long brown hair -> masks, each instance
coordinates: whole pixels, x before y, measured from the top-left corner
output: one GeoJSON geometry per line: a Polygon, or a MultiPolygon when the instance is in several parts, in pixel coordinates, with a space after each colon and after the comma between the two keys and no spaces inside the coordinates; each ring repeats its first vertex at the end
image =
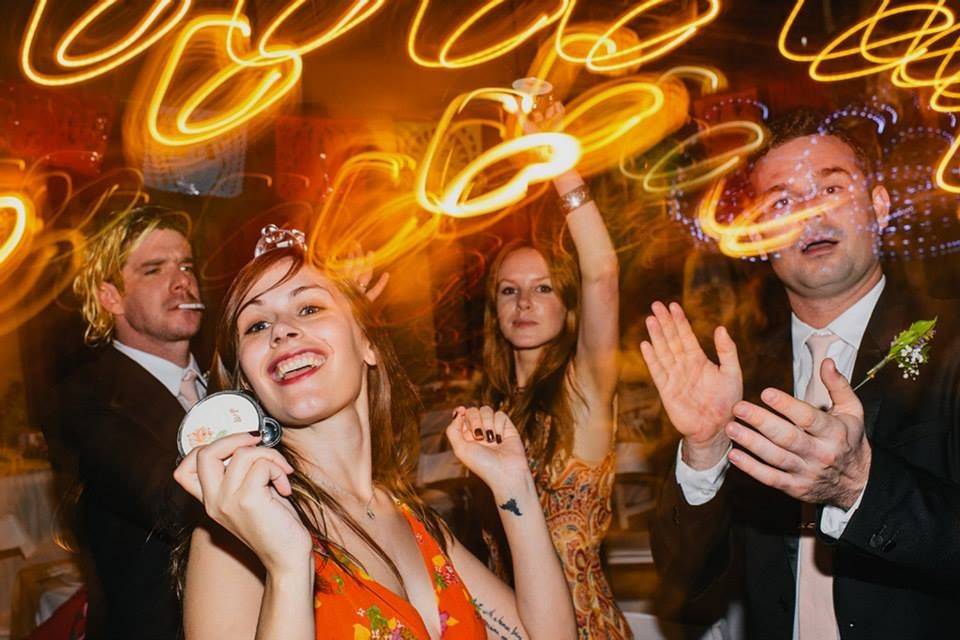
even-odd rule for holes
{"type": "MultiPolygon", "coordinates": [[[[367,380],[373,476],[374,483],[394,498],[406,504],[423,523],[445,551],[447,530],[441,520],[416,494],[409,481],[417,461],[419,434],[417,393],[404,371],[384,327],[372,316],[367,298],[354,284],[332,276],[333,281],[349,302],[355,319],[371,345],[377,364],[367,369],[367,380]]],[[[349,563],[362,567],[355,557],[328,536],[327,514],[332,514],[345,524],[387,565],[402,584],[403,580],[396,566],[386,553],[332,495],[312,482],[306,472],[307,461],[282,440],[277,448],[295,469],[290,479],[293,492],[289,500],[316,543],[315,550],[328,560],[334,562],[349,575],[355,574],[349,563]]],[[[238,358],[239,333],[237,324],[242,302],[264,273],[280,261],[289,260],[291,264],[285,274],[271,289],[281,285],[309,264],[307,256],[299,248],[274,249],[256,258],[239,271],[226,295],[224,309],[218,324],[216,346],[211,373],[211,390],[250,388],[244,381],[238,358]]]]}
{"type": "Polygon", "coordinates": [[[573,436],[573,422],[567,389],[568,367],[576,351],[578,333],[580,298],[580,277],[578,265],[571,255],[558,243],[554,246],[515,240],[502,247],[493,261],[487,278],[485,294],[482,397],[484,402],[494,407],[505,406],[525,443],[528,457],[538,472],[546,471],[551,461],[558,460],[555,455],[561,452],[565,456],[571,452],[573,436]],[[499,273],[504,260],[513,252],[525,248],[534,249],[543,257],[549,269],[552,286],[566,309],[566,317],[560,334],[546,346],[535,370],[523,389],[517,389],[513,347],[501,332],[497,315],[497,304],[499,273]]]}

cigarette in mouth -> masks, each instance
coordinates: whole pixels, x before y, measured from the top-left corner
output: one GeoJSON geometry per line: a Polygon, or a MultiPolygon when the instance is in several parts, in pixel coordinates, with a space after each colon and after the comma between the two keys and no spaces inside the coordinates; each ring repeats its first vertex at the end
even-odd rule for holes
{"type": "Polygon", "coordinates": [[[191,303],[182,303],[176,306],[178,309],[185,310],[205,310],[205,305],[200,302],[193,302],[191,303]]]}

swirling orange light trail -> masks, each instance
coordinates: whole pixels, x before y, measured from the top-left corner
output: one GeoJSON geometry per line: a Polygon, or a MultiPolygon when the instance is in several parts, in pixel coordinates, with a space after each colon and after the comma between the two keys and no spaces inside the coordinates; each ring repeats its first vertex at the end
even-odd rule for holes
{"type": "Polygon", "coordinates": [[[302,58],[291,51],[281,53],[271,52],[270,57],[251,55],[224,67],[192,91],[187,99],[175,109],[175,127],[172,131],[160,129],[161,109],[170,89],[173,78],[191,41],[204,30],[223,30],[224,53],[230,48],[225,44],[231,39],[229,35],[235,29],[245,37],[250,37],[250,26],[245,18],[239,19],[227,14],[209,14],[191,20],[179,34],[156,79],[147,105],[146,122],[150,136],[162,144],[173,147],[189,146],[208,141],[226,134],[268,110],[287,95],[296,87],[302,73],[302,58]],[[230,90],[235,99],[231,106],[202,121],[193,122],[192,118],[210,97],[233,79],[230,90]],[[276,67],[263,72],[259,82],[252,86],[236,83],[235,78],[243,72],[257,72],[258,67],[276,67]]]}
{"type": "Polygon", "coordinates": [[[717,210],[726,182],[724,177],[713,183],[697,207],[697,220],[705,234],[717,240],[720,251],[731,257],[743,257],[764,256],[788,247],[799,239],[804,229],[804,222],[838,206],[837,202],[829,202],[801,208],[770,219],[758,221],[769,209],[768,202],[758,202],[741,211],[728,225],[717,221],[717,210]]]}
{"type": "MultiPolygon", "coordinates": [[[[944,113],[960,113],[960,104],[946,102],[944,98],[956,101],[960,96],[960,72],[950,68],[955,56],[960,52],[960,37],[940,49],[932,46],[960,32],[955,13],[945,5],[945,0],[934,2],[918,2],[892,7],[889,0],[883,0],[874,13],[842,32],[815,54],[800,54],[791,50],[787,43],[791,30],[806,0],[797,0],[782,28],[778,40],[778,47],[783,56],[790,60],[809,63],[809,74],[813,79],[824,82],[834,82],[889,72],[894,85],[905,88],[933,87],[929,103],[933,110],[944,113]],[[884,21],[903,17],[911,14],[919,14],[926,17],[922,25],[894,35],[874,39],[876,28],[884,21]],[[926,63],[925,69],[935,60],[941,60],[933,73],[920,78],[912,74],[911,69],[915,64],[926,63]],[[825,71],[823,67],[841,60],[852,63],[858,59],[868,62],[865,66],[849,66],[833,71],[825,71]],[[880,55],[877,50],[887,51],[895,45],[901,46],[902,51],[880,55]]],[[[936,168],[935,181],[939,188],[952,193],[960,193],[960,183],[952,182],[948,175],[960,148],[960,135],[955,135],[954,140],[936,168]]]]}
{"type": "Polygon", "coordinates": [[[444,180],[437,189],[430,190],[431,179],[436,174],[438,151],[455,116],[475,100],[483,100],[495,103],[506,109],[515,109],[516,102],[526,96],[518,91],[502,88],[485,88],[461,95],[450,103],[441,118],[417,170],[415,193],[420,206],[433,213],[457,217],[470,217],[489,213],[522,201],[531,185],[549,180],[574,167],[581,156],[580,142],[574,137],[563,133],[540,133],[527,135],[502,142],[487,150],[460,171],[448,182],[444,180]],[[511,157],[535,150],[544,150],[545,160],[523,166],[504,184],[478,196],[470,197],[477,178],[484,170],[511,157]]]}
{"type": "Polygon", "coordinates": [[[425,16],[431,0],[420,0],[409,29],[407,40],[407,51],[412,60],[422,66],[432,68],[461,68],[482,64],[510,52],[523,44],[535,34],[553,24],[572,7],[576,0],[563,0],[550,2],[558,6],[552,11],[540,13],[529,24],[525,25],[515,34],[478,51],[451,58],[450,51],[464,35],[474,25],[503,4],[506,0],[490,0],[471,14],[461,23],[442,41],[436,59],[427,58],[417,51],[417,42],[425,16]]]}
{"type": "Polygon", "coordinates": [[[720,0],[708,0],[706,11],[690,21],[671,26],[666,31],[655,33],[624,49],[609,46],[616,33],[625,27],[630,22],[656,6],[664,4],[671,0],[647,0],[631,7],[610,24],[584,56],[577,55],[564,48],[564,39],[575,4],[573,2],[561,18],[555,34],[555,45],[560,56],[568,61],[585,64],[588,70],[595,72],[607,72],[635,67],[661,57],[680,46],[694,36],[700,28],[716,18],[720,9],[720,0]],[[601,47],[608,50],[601,53],[601,47]]]}
{"type": "Polygon", "coordinates": [[[156,0],[151,11],[128,33],[114,44],[95,52],[82,55],[69,55],[68,50],[73,43],[87,28],[91,23],[116,4],[118,0],[102,0],[88,10],[81,18],[65,31],[54,49],[54,58],[63,68],[79,70],[61,74],[42,73],[33,64],[34,44],[48,0],[36,0],[21,44],[19,61],[21,70],[26,77],[37,84],[48,86],[63,86],[81,83],[103,75],[123,65],[147,50],[177,26],[189,11],[192,0],[180,0],[179,7],[150,34],[146,35],[149,29],[174,0],[156,0]]]}
{"type": "MultiPolygon", "coordinates": [[[[303,70],[303,56],[337,39],[369,20],[386,4],[386,0],[352,0],[327,28],[312,34],[299,25],[277,43],[282,28],[295,22],[294,15],[306,5],[306,0],[292,0],[282,6],[255,38],[244,12],[245,0],[234,0],[232,13],[202,12],[180,27],[192,5],[192,0],[154,0],[147,12],[118,40],[89,53],[70,53],[83,34],[119,5],[118,0],[100,0],[65,30],[53,51],[53,59],[65,72],[55,74],[39,72],[33,62],[35,44],[48,0],[37,0],[20,47],[20,64],[25,76],[39,84],[54,86],[79,83],[99,77],[129,62],[177,28],[176,36],[156,77],[147,79],[153,86],[143,121],[149,136],[157,143],[174,148],[198,145],[225,135],[265,115],[298,86],[303,70]],[[187,93],[172,104],[165,103],[188,46],[206,30],[225,31],[219,47],[230,61],[196,86],[178,86],[187,93]],[[161,124],[162,109],[171,110],[169,124],[161,124]],[[215,113],[199,118],[204,108],[215,113]],[[239,79],[258,74],[257,81],[239,79]],[[247,43],[243,51],[238,51],[239,41],[247,43]]],[[[435,58],[420,53],[417,48],[431,0],[420,0],[407,33],[407,49],[412,60],[425,67],[460,68],[478,65],[509,53],[543,30],[556,25],[555,54],[546,64],[549,68],[557,56],[596,73],[610,73],[634,67],[664,55],[692,37],[704,25],[716,18],[721,0],[706,0],[706,10],[640,39],[627,24],[666,4],[669,0],[646,0],[630,7],[609,24],[570,24],[578,0],[545,0],[528,22],[514,28],[511,34],[468,53],[453,54],[453,49],[505,5],[505,0],[488,0],[459,22],[439,44],[435,58]]],[[[630,128],[629,123],[620,128],[607,128],[593,140],[584,140],[588,152],[606,144],[605,138],[630,128]]],[[[657,88],[651,85],[643,90],[652,95],[652,113],[659,112],[657,88]]],[[[648,118],[646,107],[641,107],[641,116],[628,119],[634,124],[648,118]]],[[[604,100],[594,95],[587,111],[604,100]]]]}
{"type": "Polygon", "coordinates": [[[690,136],[676,145],[657,160],[645,174],[635,174],[621,168],[628,177],[642,178],[643,187],[647,192],[657,194],[694,190],[729,173],[744,162],[750,154],[760,148],[766,138],[766,133],[763,127],[753,122],[744,120],[726,122],[711,126],[690,136]],[[731,132],[746,133],[751,137],[739,146],[679,169],[667,170],[662,169],[672,160],[677,157],[690,147],[710,137],[729,133],[731,132]]]}
{"type": "MultiPolygon", "coordinates": [[[[308,0],[293,0],[280,11],[264,28],[256,44],[256,48],[263,58],[282,57],[294,54],[303,56],[341,37],[373,16],[385,4],[386,0],[354,0],[350,6],[331,27],[297,45],[284,44],[272,49],[268,44],[278,29],[299,9],[306,4],[308,0]]],[[[234,11],[234,18],[240,18],[244,0],[237,0],[234,11]]]]}
{"type": "Polygon", "coordinates": [[[4,235],[0,242],[0,336],[14,330],[45,308],[68,287],[83,260],[84,235],[97,217],[111,210],[128,210],[142,200],[142,181],[138,172],[127,170],[112,172],[74,192],[69,174],[61,171],[47,171],[44,159],[28,165],[20,159],[1,158],[0,165],[19,168],[18,174],[4,173],[0,190],[0,213],[4,235]],[[59,178],[65,182],[56,189],[56,203],[51,200],[49,188],[59,178]],[[56,223],[69,210],[70,228],[57,227],[56,223]]]}
{"type": "Polygon", "coordinates": [[[15,250],[22,245],[27,238],[27,232],[32,223],[33,213],[33,207],[31,202],[21,194],[11,193],[0,194],[0,210],[9,210],[13,212],[14,219],[11,231],[0,243],[0,269],[4,268],[4,264],[10,259],[15,250]]]}

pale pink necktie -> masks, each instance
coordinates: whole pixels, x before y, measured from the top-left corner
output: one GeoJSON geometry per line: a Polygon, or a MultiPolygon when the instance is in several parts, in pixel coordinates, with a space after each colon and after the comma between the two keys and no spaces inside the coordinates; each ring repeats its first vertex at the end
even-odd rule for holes
{"type": "MultiPolygon", "coordinates": [[[[817,540],[814,529],[804,528],[799,538],[798,561],[798,640],[829,640],[838,638],[838,630],[833,601],[832,550],[817,540]]],[[[804,401],[819,408],[828,409],[832,403],[827,390],[820,376],[820,369],[829,347],[841,338],[831,333],[826,335],[811,335],[806,343],[812,355],[813,365],[811,377],[804,394],[804,401]]],[[[813,521],[816,516],[816,505],[803,503],[803,522],[813,521]]]]}
{"type": "Polygon", "coordinates": [[[196,381],[198,377],[197,373],[192,369],[187,369],[182,376],[180,387],[180,391],[177,397],[184,409],[189,410],[200,400],[196,389],[196,381]]]}

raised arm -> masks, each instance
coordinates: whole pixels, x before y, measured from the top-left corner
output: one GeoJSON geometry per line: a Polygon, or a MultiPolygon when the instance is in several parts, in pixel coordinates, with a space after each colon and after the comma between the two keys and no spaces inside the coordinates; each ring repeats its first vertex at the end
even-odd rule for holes
{"type": "Polygon", "coordinates": [[[723,327],[716,328],[714,337],[719,363],[712,362],[703,351],[680,305],[672,302],[668,307],[658,301],[651,306],[653,314],[645,319],[651,341],[641,342],[641,351],[670,422],[682,437],[682,461],[696,470],[706,470],[722,461],[730,446],[730,440],[723,428],[733,419],[733,406],[743,398],[743,381],[736,345],[723,327]]]}
{"type": "MultiPolygon", "coordinates": [[[[577,251],[581,276],[581,311],[575,365],[579,382],[594,391],[604,403],[612,399],[618,378],[619,298],[618,259],[602,216],[596,204],[586,191],[586,200],[566,212],[566,222],[577,251]]],[[[587,187],[580,175],[574,170],[556,177],[554,185],[563,207],[579,201],[587,187]]]]}
{"type": "Polygon", "coordinates": [[[656,301],[652,306],[653,314],[645,320],[651,341],[641,343],[641,351],[670,421],[682,439],[677,461],[664,480],[651,526],[651,547],[662,582],[659,604],[669,618],[686,609],[690,614],[723,590],[728,568],[731,564],[731,506],[729,485],[725,478],[730,441],[723,428],[733,419],[733,407],[742,397],[743,381],[735,344],[724,328],[717,328],[714,337],[719,363],[712,362],[702,349],[681,307],[674,302],[668,306],[656,301]]]}
{"type": "Polygon", "coordinates": [[[454,453],[473,472],[490,486],[497,504],[511,553],[516,586],[515,593],[455,540],[451,550],[451,559],[466,585],[488,629],[488,637],[505,640],[575,638],[577,631],[572,601],[559,559],[554,549],[529,469],[521,438],[505,413],[484,407],[467,409],[460,408],[447,431],[454,453]]]}
{"type": "MultiPolygon", "coordinates": [[[[553,184],[566,217],[566,223],[577,251],[581,278],[580,321],[575,363],[577,382],[597,403],[609,403],[613,397],[618,378],[619,314],[619,294],[618,259],[602,215],[589,193],[587,185],[575,169],[554,178],[553,184]]],[[[520,121],[527,134],[545,130],[555,130],[563,117],[563,106],[556,102],[544,114],[534,113],[530,118],[520,121]]]]}

